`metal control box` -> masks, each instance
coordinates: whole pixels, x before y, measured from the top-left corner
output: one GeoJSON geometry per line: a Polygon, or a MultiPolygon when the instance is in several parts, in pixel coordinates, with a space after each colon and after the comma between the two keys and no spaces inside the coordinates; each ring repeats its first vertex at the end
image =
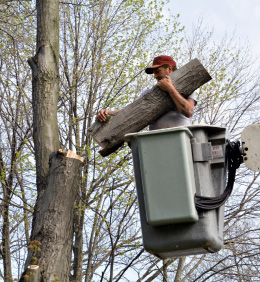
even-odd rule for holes
{"type": "Polygon", "coordinates": [[[172,128],[147,132],[143,133],[129,134],[127,138],[135,139],[138,144],[142,183],[146,212],[147,222],[153,226],[184,222],[196,222],[198,219],[198,214],[196,210],[194,201],[195,187],[195,183],[190,139],[193,135],[188,128],[172,128]]]}
{"type": "Polygon", "coordinates": [[[126,135],[126,141],[130,142],[133,157],[135,177],[139,206],[144,248],[149,252],[163,259],[182,256],[215,252],[219,251],[223,244],[224,207],[209,211],[198,211],[198,222],[192,206],[190,214],[183,217],[185,222],[177,222],[181,217],[180,213],[184,213],[190,209],[177,204],[179,198],[181,203],[190,204],[194,198],[194,187],[192,183],[194,181],[197,195],[209,197],[219,196],[224,190],[226,183],[226,170],[225,153],[226,141],[228,133],[226,128],[206,125],[195,125],[193,126],[165,129],[126,135]],[[164,212],[153,210],[157,202],[161,206],[165,205],[164,212]],[[174,194],[167,197],[169,188],[165,189],[172,182],[174,194]],[[187,154],[192,154],[192,169],[189,165],[187,154]],[[167,191],[166,196],[161,195],[163,188],[167,191]],[[161,177],[168,180],[164,183],[163,179],[157,180],[161,177]],[[170,176],[164,176],[167,170],[170,176]],[[186,184],[180,186],[180,181],[186,184]],[[157,155],[151,159],[151,155],[157,155]],[[167,150],[162,153],[163,148],[167,150]],[[150,187],[153,188],[150,194],[150,187]]]}

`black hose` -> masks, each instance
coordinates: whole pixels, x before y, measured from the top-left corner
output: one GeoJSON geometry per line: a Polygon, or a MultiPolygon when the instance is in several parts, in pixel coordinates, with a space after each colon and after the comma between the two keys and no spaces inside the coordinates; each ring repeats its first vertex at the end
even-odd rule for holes
{"type": "Polygon", "coordinates": [[[224,191],[220,196],[214,197],[209,197],[199,196],[195,195],[195,205],[198,210],[209,210],[216,209],[222,206],[227,200],[231,194],[233,189],[234,182],[235,180],[236,170],[240,165],[243,161],[243,159],[242,155],[240,151],[240,142],[238,141],[232,142],[229,140],[227,140],[226,151],[226,160],[228,167],[228,180],[227,185],[224,191]]]}

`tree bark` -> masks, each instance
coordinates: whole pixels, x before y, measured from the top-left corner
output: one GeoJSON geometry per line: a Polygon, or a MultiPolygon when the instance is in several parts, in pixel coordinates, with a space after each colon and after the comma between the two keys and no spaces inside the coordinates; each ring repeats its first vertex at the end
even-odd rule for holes
{"type": "Polygon", "coordinates": [[[181,280],[181,276],[183,272],[183,269],[185,262],[186,257],[180,257],[179,260],[178,267],[175,277],[174,282],[180,282],[181,280]]]}
{"type": "Polygon", "coordinates": [[[33,115],[33,133],[36,164],[37,198],[34,209],[33,222],[33,228],[36,213],[41,205],[41,198],[47,186],[47,180],[49,167],[48,163],[50,154],[60,149],[60,145],[58,132],[57,111],[57,106],[59,91],[59,5],[59,0],[36,0],[37,16],[37,55],[27,60],[32,70],[32,93],[33,115]]]}
{"type": "MultiPolygon", "coordinates": [[[[139,99],[130,104],[120,111],[110,117],[107,122],[104,123],[96,121],[88,131],[99,145],[104,148],[100,152],[101,156],[106,156],[118,149],[124,142],[124,136],[128,133],[138,132],[167,112],[174,106],[174,102],[167,93],[163,91],[157,86],[156,86],[151,89],[151,91],[139,99]]],[[[210,80],[212,79],[198,59],[194,59],[179,69],[173,72],[170,76],[176,88],[182,96],[186,98],[198,88],[210,80]]]]}
{"type": "Polygon", "coordinates": [[[12,196],[13,185],[14,175],[16,160],[16,141],[15,134],[13,131],[12,146],[11,169],[9,173],[9,177],[6,179],[6,171],[4,161],[2,157],[2,151],[0,151],[0,175],[2,184],[3,192],[3,209],[2,214],[3,218],[2,231],[2,254],[5,282],[13,281],[12,276],[11,250],[10,237],[10,224],[9,215],[10,217],[9,209],[12,196]]]}
{"type": "Polygon", "coordinates": [[[39,282],[40,280],[40,270],[38,265],[29,265],[27,269],[27,273],[24,278],[28,281],[26,282],[39,282]]]}
{"type": "Polygon", "coordinates": [[[2,243],[1,241],[2,249],[2,254],[4,273],[4,277],[6,282],[10,282],[13,281],[12,276],[11,258],[10,245],[10,233],[9,208],[9,204],[10,198],[8,197],[9,198],[4,197],[4,200],[6,200],[3,205],[3,218],[2,237],[2,243]]]}
{"type": "MultiPolygon", "coordinates": [[[[70,263],[72,250],[73,236],[73,216],[75,200],[81,184],[82,168],[83,163],[82,158],[75,158],[71,151],[64,153],[59,151],[51,154],[50,159],[50,167],[47,187],[42,197],[42,204],[37,212],[31,237],[32,242],[38,242],[38,248],[30,247],[27,259],[27,265],[38,265],[40,273],[40,281],[47,282],[54,281],[69,281],[70,269],[70,263]]],[[[21,281],[26,281],[23,274],[21,281]]],[[[28,275],[28,267],[25,274],[28,275]]]]}
{"type": "Polygon", "coordinates": [[[163,282],[168,282],[168,270],[167,261],[165,260],[163,260],[163,282]]]}
{"type": "Polygon", "coordinates": [[[59,6],[59,0],[37,0],[36,4],[37,10],[37,51],[36,55],[28,60],[28,62],[32,70],[32,89],[33,115],[33,133],[35,149],[38,194],[41,194],[41,191],[44,190],[47,184],[46,180],[48,173],[49,166],[48,165],[49,157],[51,153],[60,149],[58,130],[57,113],[57,106],[59,91],[59,6]]]}
{"type": "MultiPolygon", "coordinates": [[[[82,251],[83,253],[83,234],[84,214],[84,210],[86,209],[80,210],[83,205],[82,204],[83,202],[80,198],[79,200],[75,202],[75,206],[79,206],[79,208],[75,208],[74,213],[74,237],[73,256],[73,260],[72,273],[70,279],[70,281],[82,281],[82,272],[83,256],[82,251]]],[[[82,196],[83,195],[78,195],[78,198],[82,196]]],[[[83,183],[82,186],[84,185],[83,183]]]]}
{"type": "Polygon", "coordinates": [[[22,275],[20,281],[26,281],[28,275],[31,271],[33,265],[39,266],[37,272],[39,276],[39,281],[45,282],[54,281],[69,281],[73,236],[73,216],[75,199],[81,185],[82,159],[70,151],[66,153],[58,151],[60,147],[57,114],[57,105],[59,93],[59,0],[37,0],[36,4],[37,12],[37,51],[36,55],[28,60],[28,62],[32,70],[32,90],[33,112],[33,133],[35,149],[37,185],[37,199],[34,211],[31,236],[31,242],[28,252],[25,275],[22,275]]]}

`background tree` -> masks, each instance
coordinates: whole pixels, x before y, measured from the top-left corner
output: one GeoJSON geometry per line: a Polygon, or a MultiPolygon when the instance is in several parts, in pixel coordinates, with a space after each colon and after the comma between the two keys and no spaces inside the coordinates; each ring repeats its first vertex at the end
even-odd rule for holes
{"type": "Polygon", "coordinates": [[[30,221],[31,210],[34,204],[35,187],[34,172],[34,164],[31,157],[33,152],[31,110],[30,83],[30,71],[27,66],[25,58],[31,55],[34,41],[34,12],[26,1],[22,6],[17,2],[1,4],[0,15],[0,35],[1,39],[0,48],[0,70],[1,74],[0,79],[0,98],[1,102],[0,121],[0,166],[1,188],[1,246],[0,250],[2,263],[1,276],[5,277],[5,281],[12,281],[12,276],[20,272],[20,257],[23,256],[23,249],[25,245],[29,243],[30,221]],[[22,24],[24,30],[20,29],[22,24]]]}
{"type": "MultiPolygon", "coordinates": [[[[60,2],[60,88],[58,103],[59,140],[63,147],[73,150],[85,159],[83,182],[76,199],[74,215],[74,240],[71,264],[71,281],[162,281],[163,272],[167,266],[169,280],[184,281],[256,281],[259,270],[258,252],[259,234],[259,224],[256,219],[259,211],[258,176],[242,166],[237,177],[235,189],[226,207],[225,220],[225,247],[217,254],[176,258],[163,262],[143,251],[135,192],[130,150],[126,147],[118,153],[102,159],[97,152],[99,148],[87,134],[87,129],[93,121],[97,110],[103,108],[119,109],[135,99],[141,91],[151,85],[151,77],[144,74],[142,70],[149,64],[155,55],[164,54],[172,55],[180,66],[197,56],[214,78],[197,92],[199,100],[193,122],[228,126],[234,139],[239,138],[242,128],[250,123],[259,122],[258,103],[259,80],[252,67],[248,48],[238,46],[232,47],[233,38],[225,37],[222,42],[213,42],[212,32],[203,29],[203,24],[196,27],[190,38],[184,38],[177,18],[171,18],[169,22],[162,18],[160,8],[164,4],[159,1],[130,1],[72,1],[68,4],[60,2]]],[[[32,107],[30,83],[30,70],[26,62],[27,58],[33,56],[35,51],[35,18],[34,3],[14,2],[1,5],[1,36],[6,44],[0,44],[1,56],[1,123],[1,228],[2,234],[1,255],[3,264],[1,276],[19,277],[24,268],[33,208],[36,196],[34,152],[32,140],[32,107]]]]}

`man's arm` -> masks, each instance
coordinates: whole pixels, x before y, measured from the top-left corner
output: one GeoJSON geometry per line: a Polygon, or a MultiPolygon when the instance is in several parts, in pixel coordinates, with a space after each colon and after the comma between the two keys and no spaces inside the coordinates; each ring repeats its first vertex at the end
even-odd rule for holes
{"type": "Polygon", "coordinates": [[[194,100],[189,98],[187,99],[186,99],[180,95],[180,94],[173,84],[169,76],[166,76],[166,77],[158,81],[157,85],[163,90],[169,93],[170,96],[174,102],[179,112],[180,112],[185,116],[189,118],[192,117],[192,116],[194,112],[195,101],[194,100]]]}
{"type": "Polygon", "coordinates": [[[115,113],[119,111],[120,110],[116,110],[112,111],[112,110],[103,109],[99,111],[96,117],[96,121],[97,120],[101,122],[105,122],[107,118],[107,116],[115,113]]]}

